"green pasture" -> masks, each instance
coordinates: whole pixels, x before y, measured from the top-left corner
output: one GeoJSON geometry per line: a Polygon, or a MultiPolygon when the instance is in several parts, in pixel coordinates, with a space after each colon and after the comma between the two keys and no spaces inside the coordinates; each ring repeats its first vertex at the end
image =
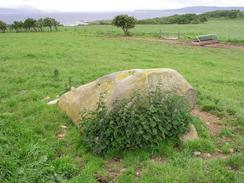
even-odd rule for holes
{"type": "MultiPolygon", "coordinates": [[[[221,41],[237,43],[242,44],[244,43],[244,19],[215,19],[217,20],[210,19],[209,21],[203,24],[188,24],[182,25],[178,24],[148,25],[136,25],[135,29],[131,30],[131,33],[136,36],[156,37],[160,37],[160,32],[167,35],[172,36],[178,36],[178,32],[180,34],[180,38],[185,39],[190,39],[194,38],[198,35],[212,34],[216,34],[221,41]]],[[[110,36],[113,35],[119,35],[123,33],[122,30],[112,26],[104,25],[91,25],[93,26],[83,27],[82,31],[87,34],[97,34],[110,36]]],[[[69,30],[67,27],[65,30],[69,30]]],[[[76,30],[80,30],[77,27],[76,30]]]]}
{"type": "MultiPolygon", "coordinates": [[[[228,183],[232,182],[241,183],[244,179],[244,126],[244,51],[240,49],[207,48],[168,44],[143,40],[125,39],[117,35],[122,33],[119,29],[108,26],[90,26],[70,28],[64,27],[58,32],[20,33],[10,33],[0,34],[0,182],[24,182],[72,182],[91,183],[103,178],[109,181],[124,183],[132,182],[195,183],[228,183]],[[44,99],[48,96],[52,98],[63,93],[70,77],[74,88],[104,75],[116,71],[136,68],[169,68],[176,69],[187,79],[198,92],[197,104],[200,109],[210,112],[221,117],[222,130],[217,136],[211,136],[205,124],[195,117],[194,123],[200,136],[199,140],[184,145],[173,142],[164,142],[159,147],[136,150],[130,150],[116,154],[109,154],[104,157],[96,156],[86,151],[82,144],[79,132],[63,112],[59,110],[57,106],[48,106],[44,99]],[[59,140],[56,135],[60,125],[65,125],[69,128],[65,140],[59,140]],[[212,154],[212,158],[198,158],[193,155],[194,150],[212,154]],[[234,149],[234,153],[230,153],[228,149],[234,149]],[[112,157],[117,157],[120,161],[115,161],[112,157]],[[54,74],[54,70],[58,70],[58,74],[54,74]],[[218,152],[222,156],[217,156],[218,152]]],[[[223,22],[213,21],[200,25],[139,25],[131,32],[137,36],[156,36],[159,30],[170,32],[180,32],[191,36],[198,34],[216,33],[222,41],[235,40],[244,42],[244,20],[223,20],[223,22]]]]}

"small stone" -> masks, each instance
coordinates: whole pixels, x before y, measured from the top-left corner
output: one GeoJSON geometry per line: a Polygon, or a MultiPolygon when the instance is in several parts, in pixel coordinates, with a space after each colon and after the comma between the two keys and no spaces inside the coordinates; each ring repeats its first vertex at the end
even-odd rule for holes
{"type": "Polygon", "coordinates": [[[206,153],[206,157],[209,158],[213,157],[212,156],[210,153],[206,153]]]}
{"type": "Polygon", "coordinates": [[[124,168],[119,171],[124,172],[126,171],[126,168],[124,168]]]}
{"type": "Polygon", "coordinates": [[[49,105],[54,105],[58,103],[59,99],[54,99],[56,100],[53,100],[47,103],[49,105]]]}
{"type": "Polygon", "coordinates": [[[65,134],[59,134],[56,136],[60,139],[63,139],[65,136],[65,134]]]}
{"type": "Polygon", "coordinates": [[[200,156],[201,154],[201,152],[197,151],[196,150],[193,154],[195,155],[193,156],[200,156]]]}
{"type": "Polygon", "coordinates": [[[229,151],[230,153],[234,153],[234,149],[232,148],[230,148],[229,151]]]}
{"type": "Polygon", "coordinates": [[[114,156],[113,161],[117,162],[120,162],[121,158],[117,157],[115,157],[114,156]]]}
{"type": "Polygon", "coordinates": [[[68,127],[64,125],[61,125],[60,128],[65,129],[69,128],[68,127]]]}

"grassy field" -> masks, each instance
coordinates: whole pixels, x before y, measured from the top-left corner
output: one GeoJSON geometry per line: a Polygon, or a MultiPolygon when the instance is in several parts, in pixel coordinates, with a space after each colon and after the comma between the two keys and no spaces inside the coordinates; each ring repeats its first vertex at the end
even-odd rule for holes
{"type": "MultiPolygon", "coordinates": [[[[205,48],[177,45],[172,45],[158,42],[128,39],[114,36],[112,37],[100,36],[103,31],[107,36],[112,27],[98,26],[92,26],[84,28],[65,28],[59,32],[29,33],[12,33],[0,34],[0,158],[0,182],[75,182],[94,183],[103,178],[122,183],[134,182],[199,183],[228,183],[232,182],[241,183],[244,179],[244,76],[244,51],[240,49],[205,48]],[[165,142],[158,147],[125,152],[99,157],[87,152],[81,143],[80,134],[68,118],[55,106],[47,106],[45,99],[48,95],[52,98],[64,92],[65,85],[72,76],[72,86],[79,86],[111,72],[134,68],[173,68],[180,72],[193,86],[198,92],[198,106],[221,117],[222,131],[214,136],[209,133],[207,127],[197,117],[194,121],[200,136],[199,140],[179,146],[172,142],[165,142]],[[65,139],[59,140],[56,135],[59,130],[60,125],[65,125],[69,128],[65,139]],[[200,158],[193,155],[194,150],[212,154],[212,158],[200,158]],[[53,75],[56,68],[59,72],[58,77],[53,75]],[[230,149],[234,149],[234,153],[230,152],[230,149]]],[[[168,31],[179,29],[191,33],[200,30],[206,33],[213,29],[225,39],[227,39],[228,31],[222,27],[235,31],[229,36],[233,39],[244,40],[243,27],[242,21],[231,21],[237,28],[230,26],[224,20],[223,25],[216,25],[213,21],[205,25],[169,26],[139,26],[132,32],[138,34],[154,34],[161,27],[168,31]]],[[[120,33],[117,29],[113,28],[113,32],[120,33]]]]}
{"type": "MultiPolygon", "coordinates": [[[[159,37],[160,31],[167,35],[178,36],[179,32],[182,39],[194,38],[198,35],[211,34],[216,34],[221,41],[239,43],[244,44],[244,19],[217,19],[215,20],[211,20],[203,24],[191,24],[181,25],[177,24],[173,25],[137,25],[136,28],[131,31],[132,34],[138,36],[159,37]]],[[[105,35],[115,35],[122,34],[122,31],[114,27],[105,25],[103,26],[98,26],[90,26],[83,29],[84,33],[90,33],[105,35]]]]}

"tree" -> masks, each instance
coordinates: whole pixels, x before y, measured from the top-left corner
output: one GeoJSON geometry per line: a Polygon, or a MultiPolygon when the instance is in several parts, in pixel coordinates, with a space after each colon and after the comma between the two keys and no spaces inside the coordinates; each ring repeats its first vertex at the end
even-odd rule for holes
{"type": "Polygon", "coordinates": [[[7,24],[4,22],[0,20],[0,30],[1,32],[5,32],[7,29],[7,24]]]}
{"type": "Polygon", "coordinates": [[[10,29],[13,30],[13,29],[17,32],[21,31],[24,27],[24,23],[21,21],[14,21],[13,24],[10,25],[10,29]]]}
{"type": "Polygon", "coordinates": [[[44,27],[49,27],[49,30],[52,31],[53,26],[54,28],[57,32],[58,28],[58,27],[60,24],[56,19],[48,17],[47,17],[43,19],[43,23],[44,27]]]}
{"type": "Polygon", "coordinates": [[[35,22],[35,26],[39,31],[43,31],[44,24],[44,20],[41,18],[39,19],[35,22]]]}
{"type": "Polygon", "coordinates": [[[121,15],[117,16],[113,19],[112,24],[117,27],[120,27],[123,31],[125,35],[129,35],[129,29],[134,28],[136,23],[136,19],[133,17],[131,17],[127,15],[121,15]]]}
{"type": "Polygon", "coordinates": [[[57,31],[58,30],[58,26],[61,24],[56,20],[57,19],[51,18],[52,25],[55,29],[57,31]]]}
{"type": "Polygon", "coordinates": [[[35,23],[37,21],[31,18],[27,18],[24,22],[24,28],[27,30],[31,31],[31,29],[34,29],[36,32],[35,23]]]}
{"type": "Polygon", "coordinates": [[[52,31],[52,18],[46,17],[45,19],[44,17],[43,24],[44,22],[44,27],[49,27],[49,30],[52,31]]]}

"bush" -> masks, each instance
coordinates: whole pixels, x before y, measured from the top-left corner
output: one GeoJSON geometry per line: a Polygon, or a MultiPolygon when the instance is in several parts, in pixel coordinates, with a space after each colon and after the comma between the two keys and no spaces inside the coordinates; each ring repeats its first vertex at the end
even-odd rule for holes
{"type": "Polygon", "coordinates": [[[163,141],[170,138],[178,138],[180,134],[185,133],[189,123],[192,119],[190,113],[190,109],[184,97],[182,97],[164,92],[158,89],[143,96],[137,92],[132,97],[114,102],[112,109],[108,110],[105,105],[103,97],[101,97],[96,111],[92,113],[87,113],[90,117],[81,121],[80,129],[81,129],[83,143],[87,148],[89,150],[96,154],[103,154],[111,150],[121,151],[130,148],[139,148],[149,146],[158,145],[163,141]]]}

